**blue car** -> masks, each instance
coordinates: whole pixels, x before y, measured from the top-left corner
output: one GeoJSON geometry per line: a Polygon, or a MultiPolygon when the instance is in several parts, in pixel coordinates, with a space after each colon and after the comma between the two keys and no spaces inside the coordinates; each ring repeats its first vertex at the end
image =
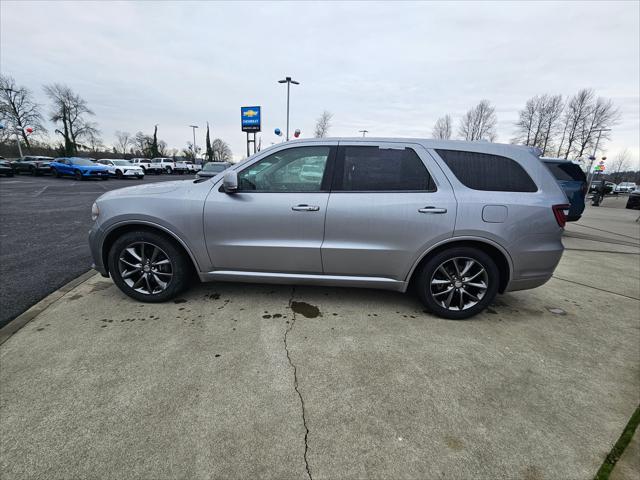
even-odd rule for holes
{"type": "Polygon", "coordinates": [[[71,175],[77,180],[83,180],[87,178],[99,178],[103,180],[108,180],[109,176],[109,170],[106,166],[95,163],[89,159],[76,157],[63,157],[59,158],[56,158],[50,165],[52,173],[55,177],[59,178],[65,175],[71,175]]]}
{"type": "Polygon", "coordinates": [[[588,186],[586,176],[580,166],[570,161],[564,159],[546,158],[540,158],[549,169],[556,179],[558,183],[565,193],[570,203],[569,213],[567,217],[567,221],[577,221],[581,216],[585,208],[585,198],[588,186]]]}

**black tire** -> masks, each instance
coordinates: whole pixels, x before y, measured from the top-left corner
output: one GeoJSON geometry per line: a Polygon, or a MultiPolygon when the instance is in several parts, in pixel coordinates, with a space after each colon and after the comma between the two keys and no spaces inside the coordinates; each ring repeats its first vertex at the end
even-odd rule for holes
{"type": "Polygon", "coordinates": [[[115,175],[117,179],[121,179],[123,178],[123,174],[120,170],[116,170],[116,171],[115,175]]]}
{"type": "Polygon", "coordinates": [[[52,176],[56,178],[60,178],[61,176],[57,169],[53,168],[51,170],[52,176]]]}
{"type": "Polygon", "coordinates": [[[13,175],[19,175],[20,172],[19,171],[17,168],[14,168],[12,172],[13,175]]]}
{"type": "MultiPolygon", "coordinates": [[[[421,268],[416,279],[416,283],[418,294],[422,302],[431,312],[440,317],[455,320],[462,320],[473,316],[484,310],[496,297],[499,285],[499,272],[495,262],[491,257],[482,251],[471,247],[456,247],[448,250],[444,250],[430,258],[421,268]],[[460,309],[460,297],[471,302],[470,295],[461,294],[460,290],[465,290],[464,285],[454,282],[456,276],[452,270],[448,276],[452,281],[452,285],[437,285],[433,287],[439,291],[435,294],[442,292],[443,303],[446,303],[451,287],[456,301],[451,301],[450,308],[446,308],[434,295],[432,291],[432,280],[438,280],[434,277],[438,269],[438,275],[444,277],[446,272],[442,272],[438,267],[457,258],[462,269],[468,260],[473,260],[478,267],[474,265],[472,275],[479,271],[481,266],[486,274],[481,273],[480,285],[485,283],[486,287],[481,298],[476,287],[467,286],[472,295],[477,295],[478,302],[464,309],[460,309]]],[[[447,270],[451,263],[443,267],[447,270]]],[[[475,279],[472,284],[477,285],[475,279]]]]}
{"type": "Polygon", "coordinates": [[[138,180],[142,180],[144,177],[144,175],[136,175],[136,177],[138,180]]]}
{"type": "Polygon", "coordinates": [[[107,176],[104,176],[100,177],[102,181],[106,181],[110,178],[107,176]]]}
{"type": "Polygon", "coordinates": [[[125,294],[139,301],[153,303],[163,302],[172,299],[188,287],[192,276],[192,268],[189,258],[173,239],[163,234],[149,231],[143,230],[125,233],[114,242],[108,254],[108,260],[109,272],[115,283],[125,294]],[[119,259],[124,250],[137,242],[143,242],[160,248],[169,259],[173,275],[162,292],[149,294],[137,291],[125,282],[119,268],[119,259]]]}
{"type": "Polygon", "coordinates": [[[171,175],[173,173],[173,169],[171,167],[167,166],[165,170],[167,174],[171,175]]]}
{"type": "Polygon", "coordinates": [[[75,170],[74,173],[74,179],[78,181],[82,181],[83,180],[83,176],[80,170],[75,170]]]}
{"type": "Polygon", "coordinates": [[[12,172],[10,172],[5,175],[8,177],[13,177],[14,175],[14,173],[12,172]]]}

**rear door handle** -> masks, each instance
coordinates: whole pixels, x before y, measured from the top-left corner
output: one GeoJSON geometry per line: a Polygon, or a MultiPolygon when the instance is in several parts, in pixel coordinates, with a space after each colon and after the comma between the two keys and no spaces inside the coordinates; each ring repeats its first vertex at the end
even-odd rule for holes
{"type": "Polygon", "coordinates": [[[445,208],[439,208],[432,206],[428,206],[423,208],[418,209],[419,214],[420,213],[441,214],[447,213],[447,209],[445,208]]]}
{"type": "Polygon", "coordinates": [[[301,204],[292,207],[292,210],[297,211],[319,211],[320,207],[318,206],[309,205],[305,204],[301,204]]]}

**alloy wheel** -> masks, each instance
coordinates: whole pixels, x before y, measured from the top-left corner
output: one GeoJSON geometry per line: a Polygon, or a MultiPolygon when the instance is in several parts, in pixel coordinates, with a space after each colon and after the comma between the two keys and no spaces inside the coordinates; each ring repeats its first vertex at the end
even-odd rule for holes
{"type": "Polygon", "coordinates": [[[138,292],[147,295],[151,295],[161,293],[167,288],[173,277],[173,265],[168,255],[158,246],[148,242],[136,242],[129,245],[121,251],[118,262],[119,272],[122,279],[129,287],[138,292]]]}
{"type": "Polygon", "coordinates": [[[430,281],[430,291],[433,298],[439,305],[448,310],[459,311],[468,309],[480,302],[485,295],[489,286],[488,275],[484,266],[476,260],[468,257],[453,257],[441,263],[435,271],[430,281]]]}

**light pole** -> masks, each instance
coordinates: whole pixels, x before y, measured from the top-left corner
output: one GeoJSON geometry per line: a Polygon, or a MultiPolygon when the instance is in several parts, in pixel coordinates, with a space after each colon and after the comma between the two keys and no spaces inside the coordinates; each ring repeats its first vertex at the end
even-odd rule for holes
{"type": "Polygon", "coordinates": [[[190,125],[191,129],[192,127],[193,135],[193,144],[194,160],[194,164],[196,163],[197,153],[196,141],[195,136],[195,129],[200,127],[196,126],[198,125],[190,125]]]}
{"type": "Polygon", "coordinates": [[[287,110],[286,133],[286,141],[290,140],[289,139],[289,114],[290,92],[290,85],[292,84],[299,85],[300,83],[287,76],[284,80],[279,80],[278,83],[287,83],[287,110]]]}
{"type": "Polygon", "coordinates": [[[368,130],[364,129],[365,130],[361,130],[358,132],[362,133],[362,137],[365,137],[366,135],[367,132],[368,134],[368,130]]]}
{"type": "Polygon", "coordinates": [[[589,157],[590,161],[588,172],[587,189],[587,194],[585,195],[585,199],[588,194],[588,192],[591,187],[591,183],[593,179],[593,175],[592,170],[593,164],[596,159],[597,150],[601,136],[602,132],[611,131],[611,129],[599,129],[597,138],[592,155],[589,157]]]}

